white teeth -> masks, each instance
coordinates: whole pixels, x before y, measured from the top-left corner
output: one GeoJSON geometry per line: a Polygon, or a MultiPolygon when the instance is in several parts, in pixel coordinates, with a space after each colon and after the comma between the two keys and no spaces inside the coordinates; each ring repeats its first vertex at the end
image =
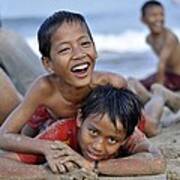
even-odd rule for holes
{"type": "Polygon", "coordinates": [[[163,24],[159,22],[158,22],[154,24],[157,26],[161,26],[163,24]]]}
{"type": "Polygon", "coordinates": [[[88,66],[88,64],[83,64],[73,67],[72,71],[73,70],[74,71],[86,69],[88,66]]]}

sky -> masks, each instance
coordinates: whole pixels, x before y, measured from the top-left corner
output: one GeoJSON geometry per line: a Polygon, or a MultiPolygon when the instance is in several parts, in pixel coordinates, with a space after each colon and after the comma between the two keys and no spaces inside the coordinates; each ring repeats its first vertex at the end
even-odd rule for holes
{"type": "MultiPolygon", "coordinates": [[[[17,17],[27,16],[33,17],[34,15],[39,16],[46,16],[50,14],[56,10],[62,7],[64,9],[76,9],[84,13],[89,13],[86,11],[91,11],[93,14],[93,11],[97,11],[97,9],[101,12],[103,12],[103,9],[106,10],[108,5],[109,11],[113,11],[114,8],[118,8],[116,4],[120,4],[119,1],[121,1],[121,4],[123,8],[123,4],[129,4],[129,6],[139,6],[146,0],[0,0],[0,13],[2,17],[10,17],[8,18],[17,17]]],[[[175,5],[180,3],[180,0],[161,0],[161,2],[165,3],[169,1],[170,2],[175,4],[175,5]]]]}
{"type": "MultiPolygon", "coordinates": [[[[76,9],[85,12],[89,11],[93,12],[93,9],[95,12],[98,8],[101,12],[104,8],[104,4],[108,4],[108,8],[112,9],[116,7],[116,1],[120,1],[118,0],[113,0],[114,3],[112,3],[112,0],[102,0],[103,3],[99,3],[98,4],[96,0],[25,0],[0,0],[0,8],[1,16],[12,17],[17,16],[15,17],[22,16],[33,16],[33,14],[40,16],[46,16],[48,12],[50,14],[53,12],[58,8],[69,9],[76,9]],[[89,6],[88,7],[88,8],[85,7],[89,6]]],[[[127,0],[130,1],[132,0],[127,0]]]]}

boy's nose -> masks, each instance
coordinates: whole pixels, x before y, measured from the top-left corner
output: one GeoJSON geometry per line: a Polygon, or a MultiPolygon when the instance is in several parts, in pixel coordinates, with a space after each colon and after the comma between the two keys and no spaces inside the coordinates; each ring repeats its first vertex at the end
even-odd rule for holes
{"type": "Polygon", "coordinates": [[[101,138],[99,138],[95,140],[93,144],[93,149],[98,152],[101,153],[99,152],[103,152],[104,146],[104,140],[101,138]]]}
{"type": "Polygon", "coordinates": [[[165,19],[164,18],[162,15],[158,15],[157,18],[160,22],[161,21],[165,19]]]}
{"type": "Polygon", "coordinates": [[[73,59],[80,59],[84,57],[85,55],[85,53],[83,51],[81,47],[77,46],[73,47],[73,59]]]}

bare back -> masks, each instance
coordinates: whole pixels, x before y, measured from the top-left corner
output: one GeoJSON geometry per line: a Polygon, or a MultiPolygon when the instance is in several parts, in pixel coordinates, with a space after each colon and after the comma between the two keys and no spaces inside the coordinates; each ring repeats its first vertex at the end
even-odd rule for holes
{"type": "Polygon", "coordinates": [[[164,32],[156,36],[156,35],[151,34],[147,37],[147,41],[150,45],[154,51],[158,56],[159,57],[160,61],[164,61],[165,65],[165,72],[171,72],[180,75],[180,44],[175,34],[170,31],[167,29],[165,29],[164,32]]]}

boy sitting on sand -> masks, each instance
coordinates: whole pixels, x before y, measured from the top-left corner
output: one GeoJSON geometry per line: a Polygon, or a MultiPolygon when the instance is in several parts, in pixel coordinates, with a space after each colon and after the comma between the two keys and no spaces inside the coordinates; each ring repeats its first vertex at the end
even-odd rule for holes
{"type": "MultiPolygon", "coordinates": [[[[157,94],[156,90],[154,96],[154,92],[150,92],[151,86],[155,83],[161,84],[173,91],[177,91],[180,90],[180,60],[179,62],[180,56],[180,44],[178,40],[176,35],[168,29],[169,28],[164,27],[164,9],[163,5],[159,2],[154,0],[151,0],[144,3],[141,10],[142,14],[141,18],[143,23],[150,29],[150,33],[147,37],[146,41],[152,48],[159,58],[159,62],[157,72],[144,79],[140,81],[129,77],[128,83],[131,88],[138,94],[142,101],[151,112],[146,111],[146,114],[150,114],[150,125],[146,123],[146,129],[148,132],[149,136],[155,135],[159,132],[160,118],[162,114],[164,105],[168,105],[167,101],[168,101],[166,97],[162,96],[162,93],[157,94]],[[152,104],[155,104],[155,101],[157,104],[155,108],[153,108],[152,104]],[[149,100],[153,100],[154,102],[149,102],[149,100]],[[154,99],[157,97],[159,98],[156,100],[154,99]],[[151,105],[152,108],[147,107],[151,105]]],[[[170,125],[170,121],[176,121],[176,119],[180,117],[179,113],[174,112],[172,116],[168,116],[169,120],[168,120],[170,125]]],[[[171,99],[171,104],[176,104],[177,100],[175,98],[171,99]]],[[[157,87],[157,85],[154,86],[157,87]]]]}
{"type": "Polygon", "coordinates": [[[157,70],[157,72],[147,78],[143,80],[141,80],[141,82],[147,89],[151,89],[150,88],[153,83],[159,83],[174,91],[180,90],[180,60],[179,62],[180,56],[180,44],[177,37],[174,33],[164,26],[164,22],[165,14],[163,5],[159,2],[154,0],[150,1],[147,1],[142,7],[142,22],[149,28],[150,32],[150,33],[147,37],[147,42],[152,48],[159,58],[159,62],[157,70]]]}
{"type": "MultiPolygon", "coordinates": [[[[165,162],[159,150],[151,145],[142,132],[137,129],[136,127],[141,117],[142,106],[137,96],[127,89],[120,89],[107,85],[105,86],[98,86],[92,91],[83,104],[81,108],[81,112],[79,118],[75,119],[67,119],[62,121],[58,121],[53,124],[45,131],[38,135],[35,139],[39,141],[51,142],[57,140],[52,145],[50,149],[53,153],[50,161],[53,172],[58,173],[70,172],[74,168],[84,168],[87,170],[106,175],[127,176],[137,175],[156,174],[163,173],[165,169],[165,162]],[[60,142],[61,141],[66,142],[70,147],[60,142]],[[80,155],[77,151],[81,153],[80,155]]],[[[23,162],[28,163],[27,160],[35,164],[44,162],[42,156],[22,154],[17,154],[9,152],[6,156],[23,162]]],[[[21,169],[22,174],[27,173],[25,169],[27,166],[21,169]]],[[[16,169],[18,172],[18,167],[16,169]]]]}

